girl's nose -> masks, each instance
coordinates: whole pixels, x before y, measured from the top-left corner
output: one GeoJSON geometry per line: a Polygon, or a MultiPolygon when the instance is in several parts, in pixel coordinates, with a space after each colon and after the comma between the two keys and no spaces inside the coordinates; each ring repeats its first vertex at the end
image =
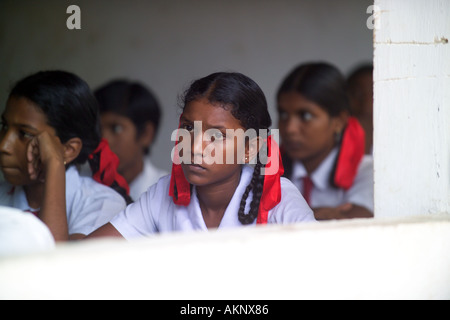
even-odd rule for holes
{"type": "Polygon", "coordinates": [[[9,131],[5,132],[0,134],[0,152],[2,153],[6,153],[10,154],[12,149],[12,147],[14,140],[14,135],[9,131]]]}
{"type": "Polygon", "coordinates": [[[302,124],[301,123],[297,117],[294,117],[290,116],[285,122],[284,128],[285,126],[285,132],[288,134],[295,134],[299,132],[302,124]]]}
{"type": "Polygon", "coordinates": [[[199,158],[201,159],[203,155],[203,137],[201,129],[199,130],[195,129],[197,130],[194,130],[194,134],[192,140],[192,155],[194,158],[195,159],[199,158]]]}

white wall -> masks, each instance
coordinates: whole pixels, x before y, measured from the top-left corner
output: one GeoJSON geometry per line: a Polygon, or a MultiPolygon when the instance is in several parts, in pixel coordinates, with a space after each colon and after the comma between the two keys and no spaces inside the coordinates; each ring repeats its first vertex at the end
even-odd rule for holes
{"type": "Polygon", "coordinates": [[[1,0],[0,5],[0,106],[2,111],[9,86],[23,76],[41,69],[60,68],[77,73],[94,88],[114,77],[126,77],[143,81],[155,91],[164,108],[163,122],[153,156],[154,162],[162,168],[170,169],[170,152],[174,143],[170,140],[170,133],[176,128],[178,118],[177,97],[191,80],[215,71],[233,70],[248,74],[262,87],[270,104],[273,121],[277,121],[274,110],[274,93],[285,74],[298,63],[310,60],[324,59],[333,62],[345,72],[360,62],[372,60],[372,31],[366,28],[367,13],[366,9],[372,0],[341,0],[337,1],[319,0],[246,0],[242,1],[202,0],[159,0],[145,1],[131,0],[75,1],[53,0],[34,1],[18,0],[1,0]],[[77,4],[81,10],[81,30],[68,30],[66,26],[68,4],[77,4]]]}
{"type": "Polygon", "coordinates": [[[395,219],[357,220],[286,226],[271,226],[259,228],[246,228],[210,233],[168,234],[134,242],[101,240],[87,243],[66,245],[48,253],[0,260],[0,299],[152,299],[175,300],[179,299],[230,300],[240,299],[257,300],[280,299],[450,299],[450,216],[441,216],[395,219]]]}
{"type": "Polygon", "coordinates": [[[374,32],[374,145],[375,213],[377,217],[443,213],[450,213],[450,43],[450,1],[446,0],[425,1],[421,0],[378,0],[374,2],[382,9],[379,16],[380,28],[374,32]]]}

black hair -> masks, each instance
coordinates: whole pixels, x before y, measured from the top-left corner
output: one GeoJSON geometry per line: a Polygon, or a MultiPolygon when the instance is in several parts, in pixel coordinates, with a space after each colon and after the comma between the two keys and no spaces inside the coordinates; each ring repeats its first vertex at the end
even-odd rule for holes
{"type": "MultiPolygon", "coordinates": [[[[363,63],[354,68],[349,74],[347,78],[347,92],[349,97],[361,97],[361,84],[360,80],[362,76],[369,75],[373,77],[373,63],[363,63]]],[[[356,116],[361,115],[361,111],[354,107],[356,106],[351,106],[351,113],[356,116]]]]}
{"type": "MultiPolygon", "coordinates": [[[[137,138],[143,133],[146,123],[151,122],[154,126],[155,137],[158,130],[161,116],[161,110],[160,105],[156,97],[151,91],[141,83],[128,81],[128,80],[117,79],[109,82],[95,90],[94,94],[99,104],[100,113],[109,112],[113,112],[126,117],[130,119],[137,128],[137,138]]],[[[144,154],[149,154],[150,146],[147,146],[144,150],[144,154]]]]}
{"type": "MultiPolygon", "coordinates": [[[[64,71],[57,70],[53,71],[41,71],[26,77],[17,82],[10,92],[9,97],[25,98],[33,102],[36,106],[40,108],[47,118],[48,125],[54,128],[62,144],[73,138],[77,137],[82,140],[82,147],[78,157],[68,165],[84,164],[88,159],[94,174],[98,169],[95,164],[100,161],[95,157],[91,160],[89,156],[96,149],[99,144],[101,137],[98,106],[95,98],[86,82],[74,74],[64,71]]],[[[110,186],[117,191],[129,202],[131,200],[124,190],[116,183],[110,186]]]]}
{"type": "MultiPolygon", "coordinates": [[[[347,93],[346,80],[342,73],[334,66],[326,62],[312,62],[299,65],[292,70],[283,80],[277,92],[276,98],[278,102],[282,93],[293,92],[299,93],[307,99],[317,104],[332,117],[337,117],[343,112],[350,112],[350,105],[347,93]]],[[[292,171],[293,161],[286,156],[282,157],[285,170],[284,176],[290,178],[292,171]]],[[[330,175],[329,180],[331,186],[335,187],[334,178],[338,157],[337,157],[330,175]]],[[[342,143],[340,138],[338,144],[342,143]]]]}
{"type": "Polygon", "coordinates": [[[310,63],[302,64],[293,69],[285,78],[282,82],[277,93],[277,100],[279,100],[281,94],[289,92],[295,92],[299,93],[309,100],[317,104],[328,113],[332,117],[338,116],[341,112],[350,110],[349,102],[346,91],[346,80],[340,71],[334,66],[325,62],[310,63]]]}
{"type": "Polygon", "coordinates": [[[357,87],[357,83],[358,77],[362,76],[363,75],[368,74],[372,75],[373,73],[373,64],[371,63],[362,63],[354,68],[349,74],[347,78],[348,90],[356,89],[357,87]]]}
{"type": "MultiPolygon", "coordinates": [[[[269,129],[272,123],[268,109],[267,102],[264,94],[260,87],[250,78],[240,73],[228,72],[217,72],[195,81],[190,86],[184,94],[183,101],[183,110],[189,102],[203,98],[206,98],[211,104],[226,108],[231,107],[231,113],[240,123],[245,130],[255,129],[258,135],[260,129],[269,129]]],[[[258,154],[256,163],[251,181],[247,187],[242,197],[238,214],[239,220],[242,224],[252,224],[257,217],[263,188],[264,179],[264,175],[261,175],[261,169],[265,166],[261,162],[258,154]],[[246,201],[251,191],[253,196],[249,212],[245,214],[246,201]]]]}

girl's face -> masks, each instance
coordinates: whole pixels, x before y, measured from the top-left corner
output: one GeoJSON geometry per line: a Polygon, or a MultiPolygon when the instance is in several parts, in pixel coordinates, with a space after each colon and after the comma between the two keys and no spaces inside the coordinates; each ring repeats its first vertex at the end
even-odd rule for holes
{"type": "Polygon", "coordinates": [[[13,185],[19,186],[28,185],[35,182],[31,181],[28,174],[26,152],[28,144],[33,137],[45,131],[55,135],[55,130],[47,124],[47,117],[36,104],[26,98],[20,97],[10,97],[7,102],[5,110],[2,115],[0,135],[0,167],[6,180],[13,185]]]}
{"type": "Polygon", "coordinates": [[[340,133],[344,127],[345,120],[340,117],[332,117],[321,107],[317,104],[307,99],[302,95],[296,92],[287,92],[281,94],[278,102],[279,124],[280,134],[285,151],[291,159],[308,163],[310,167],[315,169],[326,157],[336,144],[336,134],[340,133]]]}
{"type": "Polygon", "coordinates": [[[239,178],[240,176],[242,161],[238,163],[238,154],[242,154],[245,149],[245,142],[233,135],[228,129],[238,130],[237,129],[245,130],[237,119],[232,115],[230,111],[220,106],[210,104],[206,99],[198,99],[187,104],[180,120],[180,128],[184,129],[190,132],[191,144],[191,164],[182,163],[181,165],[185,176],[189,183],[198,186],[206,186],[219,185],[231,179],[239,178]],[[221,151],[222,155],[221,159],[216,158],[216,161],[209,165],[207,158],[216,157],[215,151],[221,151]],[[235,160],[227,162],[226,156],[232,152],[235,160]],[[196,131],[194,135],[194,127],[196,121],[201,121],[201,127],[197,124],[195,127],[196,131]]]}

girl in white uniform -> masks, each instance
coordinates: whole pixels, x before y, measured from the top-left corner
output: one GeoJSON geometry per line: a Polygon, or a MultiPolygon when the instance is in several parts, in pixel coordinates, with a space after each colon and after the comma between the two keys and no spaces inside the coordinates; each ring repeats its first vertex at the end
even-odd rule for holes
{"type": "Polygon", "coordinates": [[[0,183],[0,205],[8,206],[32,212],[47,225],[56,241],[71,239],[82,238],[107,222],[126,206],[127,192],[128,187],[124,179],[116,173],[118,159],[110,150],[105,140],[101,140],[98,108],[96,101],[87,84],[75,75],[61,71],[47,71],[34,74],[19,81],[11,91],[2,118],[0,137],[0,165],[6,182],[0,183]],[[76,166],[89,160],[94,177],[80,177],[76,166]],[[111,187],[122,193],[115,192],[111,187]]]}
{"type": "Polygon", "coordinates": [[[283,158],[286,176],[297,186],[313,209],[317,220],[365,217],[373,217],[373,168],[371,156],[364,156],[364,132],[356,119],[349,116],[349,104],[345,87],[345,80],[337,68],[327,63],[307,63],[297,67],[286,76],[277,93],[280,135],[282,140],[283,158]]]}
{"type": "Polygon", "coordinates": [[[128,239],[160,232],[218,229],[263,223],[288,223],[310,221],[315,221],[312,211],[294,185],[288,180],[281,177],[283,170],[277,145],[269,135],[265,144],[269,150],[270,159],[265,168],[274,171],[266,175],[261,174],[261,169],[265,167],[261,160],[260,149],[263,138],[260,132],[267,132],[271,122],[264,94],[256,83],[244,75],[237,73],[214,73],[192,83],[184,97],[183,113],[180,119],[180,132],[188,133],[182,137],[189,140],[183,146],[189,145],[188,150],[175,148],[172,174],[162,178],[136,201],[119,214],[109,223],[89,236],[120,236],[128,239]],[[239,140],[234,133],[239,129],[243,130],[254,129],[259,135],[246,141],[239,140]],[[221,161],[208,161],[208,154],[213,148],[216,152],[221,151],[221,161]],[[227,153],[234,156],[234,161],[225,161],[227,153]],[[177,161],[177,153],[182,158],[181,165],[177,161]],[[247,164],[252,162],[257,164],[253,167],[247,164]],[[240,154],[245,159],[238,159],[240,154]]]}

